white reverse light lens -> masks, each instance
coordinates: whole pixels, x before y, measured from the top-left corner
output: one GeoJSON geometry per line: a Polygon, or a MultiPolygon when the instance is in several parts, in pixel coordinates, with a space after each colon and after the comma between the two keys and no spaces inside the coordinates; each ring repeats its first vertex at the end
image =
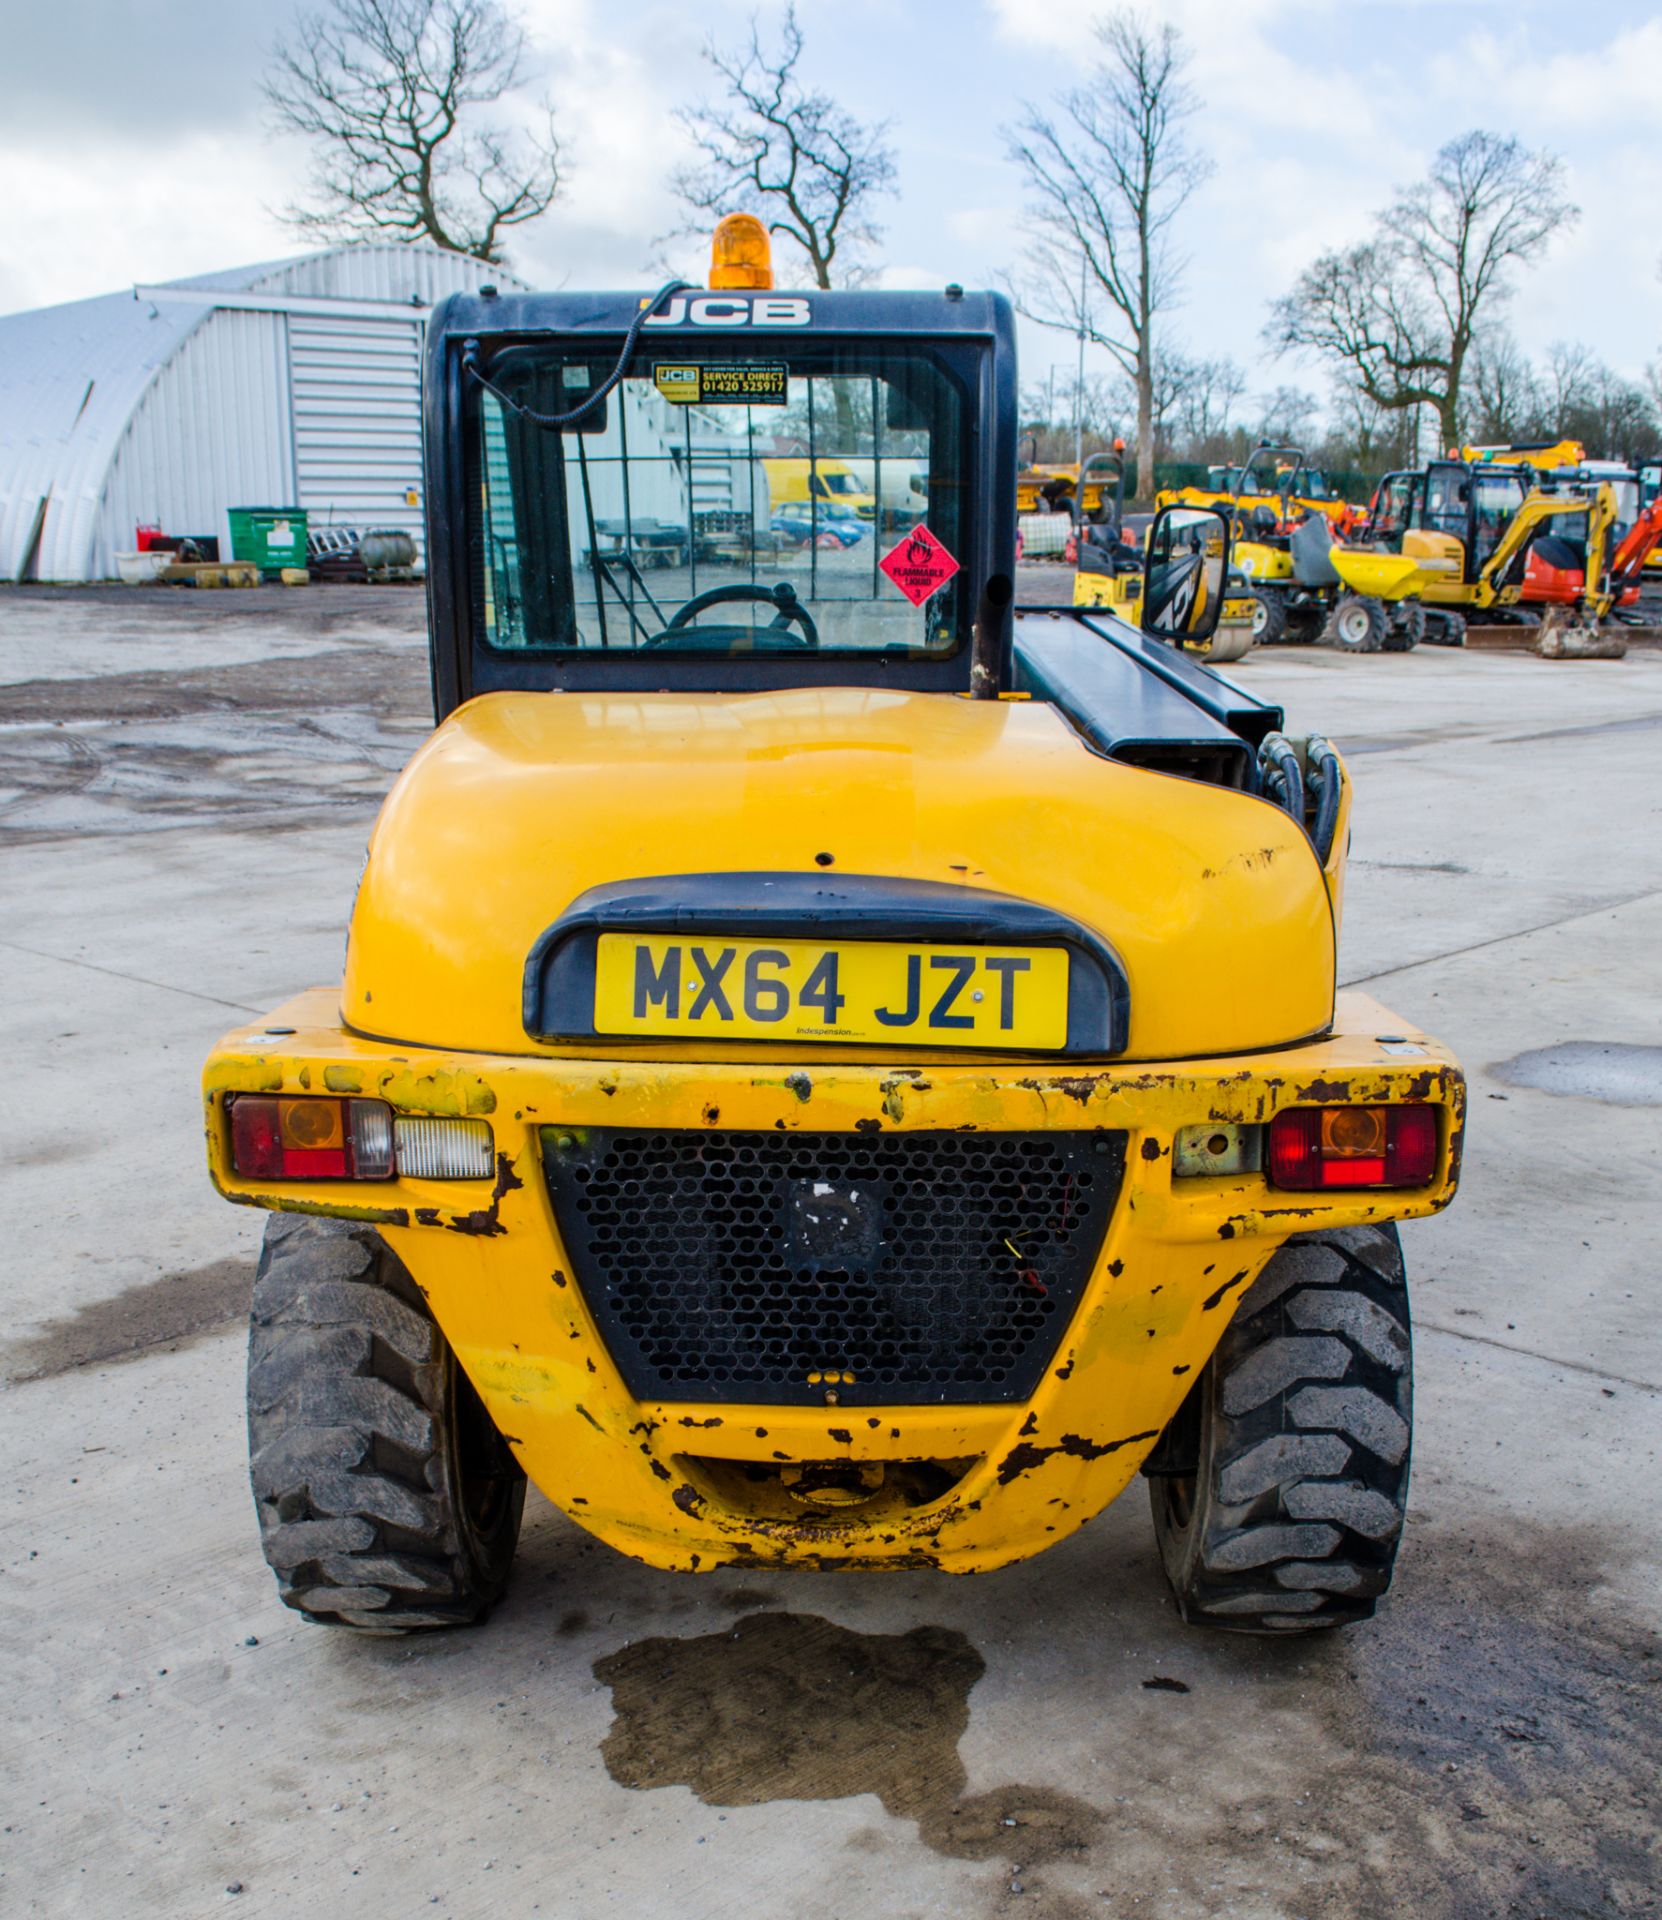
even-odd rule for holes
{"type": "Polygon", "coordinates": [[[394,1173],[394,1149],[391,1108],[385,1103],[374,1099],[352,1099],[348,1104],[352,1151],[352,1176],[361,1180],[391,1179],[394,1173]]]}
{"type": "Polygon", "coordinates": [[[494,1168],[493,1134],[488,1122],[481,1120],[400,1117],[393,1120],[398,1174],[406,1177],[448,1179],[490,1178],[494,1168]]]}

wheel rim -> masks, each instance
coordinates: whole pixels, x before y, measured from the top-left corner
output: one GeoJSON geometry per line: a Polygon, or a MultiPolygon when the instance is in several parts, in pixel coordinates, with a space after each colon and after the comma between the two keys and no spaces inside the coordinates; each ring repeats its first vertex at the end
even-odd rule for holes
{"type": "Polygon", "coordinates": [[[1269,611],[1265,602],[1255,598],[1253,605],[1252,630],[1255,637],[1261,637],[1269,622],[1269,611]]]}
{"type": "Polygon", "coordinates": [[[1357,648],[1366,642],[1371,625],[1365,608],[1353,604],[1341,609],[1336,624],[1337,633],[1343,645],[1357,648]]]}
{"type": "Polygon", "coordinates": [[[468,1377],[451,1355],[454,1416],[451,1422],[451,1467],[458,1498],[459,1517],[476,1555],[485,1555],[508,1514],[518,1474],[517,1465],[468,1377]]]}

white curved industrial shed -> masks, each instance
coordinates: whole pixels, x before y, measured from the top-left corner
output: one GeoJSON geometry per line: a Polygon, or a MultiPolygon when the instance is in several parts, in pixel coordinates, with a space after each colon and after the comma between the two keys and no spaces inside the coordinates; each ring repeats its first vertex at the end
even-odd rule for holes
{"type": "Polygon", "coordinates": [[[440,297],[487,283],[518,286],[502,269],[431,247],[359,244],[0,318],[0,580],[85,581],[115,576],[115,553],[135,547],[137,525],[159,525],[169,534],[227,536],[225,513],[232,506],[300,506],[319,524],[405,527],[421,542],[420,346],[427,311],[440,297]]]}

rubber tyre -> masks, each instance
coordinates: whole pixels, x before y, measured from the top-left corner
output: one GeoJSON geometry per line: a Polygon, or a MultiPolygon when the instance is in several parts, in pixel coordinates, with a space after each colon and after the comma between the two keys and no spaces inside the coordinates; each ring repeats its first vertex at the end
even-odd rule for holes
{"type": "Polygon", "coordinates": [[[1412,1419],[1411,1334],[1403,1262],[1395,1226],[1337,1230],[1292,1238],[1277,1252],[1244,1298],[1178,1418],[1192,1422],[1194,1474],[1150,1478],[1155,1528],[1168,1581],[1186,1622],[1248,1632],[1295,1634],[1367,1619],[1390,1582],[1407,1503],[1412,1419]]]}
{"type": "Polygon", "coordinates": [[[524,1474],[472,1388],[408,1272],[369,1225],[276,1214],[268,1225],[254,1285],[248,1361],[248,1417],[252,1483],[264,1552],[285,1603],[314,1621],[380,1632],[458,1625],[479,1619],[501,1595],[517,1543],[525,1493],[524,1474]]]}
{"type": "Polygon", "coordinates": [[[1383,603],[1371,597],[1347,593],[1340,596],[1329,615],[1323,634],[1326,643],[1348,653],[1377,653],[1383,649],[1388,631],[1388,617],[1383,603]]]}
{"type": "Polygon", "coordinates": [[[1427,644],[1460,648],[1465,647],[1467,623],[1463,614],[1456,610],[1448,609],[1432,609],[1425,636],[1427,644]]]}
{"type": "Polygon", "coordinates": [[[1319,607],[1303,605],[1288,608],[1285,636],[1287,643],[1314,644],[1321,638],[1324,622],[1324,617],[1319,607]]]}
{"type": "Polygon", "coordinates": [[[1385,650],[1403,652],[1414,650],[1426,637],[1426,618],[1424,604],[1416,600],[1399,603],[1393,610],[1394,615],[1385,642],[1385,650]]]}
{"type": "Polygon", "coordinates": [[[1250,594],[1253,604],[1252,637],[1255,644],[1261,646],[1273,645],[1281,641],[1285,634],[1288,621],[1288,610],[1285,596],[1281,593],[1259,589],[1250,594]]]}

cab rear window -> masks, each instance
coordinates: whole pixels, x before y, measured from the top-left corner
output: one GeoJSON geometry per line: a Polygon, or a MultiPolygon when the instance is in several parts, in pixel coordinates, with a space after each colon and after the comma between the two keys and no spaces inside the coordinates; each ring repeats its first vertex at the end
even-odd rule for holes
{"type": "Polygon", "coordinates": [[[972,484],[965,384],[943,348],[765,341],[752,353],[678,340],[669,348],[654,340],[580,428],[550,429],[526,416],[567,412],[602,383],[615,361],[617,344],[584,342],[580,353],[525,346],[497,359],[492,385],[477,398],[474,577],[482,630],[493,649],[516,651],[654,651],[670,654],[847,653],[949,654],[966,640],[970,611],[963,561],[972,484]]]}

